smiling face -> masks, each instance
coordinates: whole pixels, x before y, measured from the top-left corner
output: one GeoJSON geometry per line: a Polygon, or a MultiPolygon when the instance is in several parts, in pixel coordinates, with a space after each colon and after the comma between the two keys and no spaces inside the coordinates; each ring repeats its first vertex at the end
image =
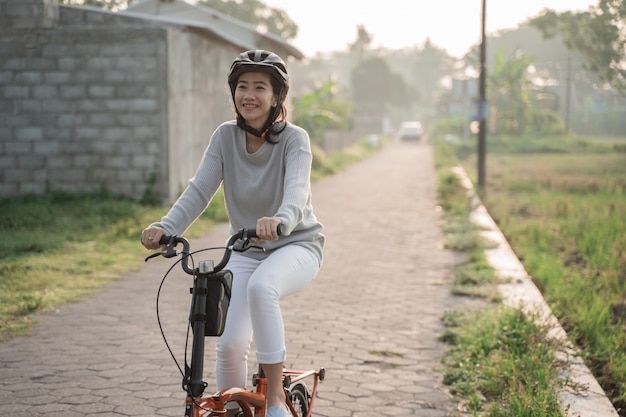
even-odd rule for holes
{"type": "Polygon", "coordinates": [[[274,93],[272,88],[270,75],[263,72],[246,72],[240,75],[235,90],[235,106],[248,125],[256,129],[262,129],[268,117],[270,112],[277,102],[277,97],[274,93]]]}

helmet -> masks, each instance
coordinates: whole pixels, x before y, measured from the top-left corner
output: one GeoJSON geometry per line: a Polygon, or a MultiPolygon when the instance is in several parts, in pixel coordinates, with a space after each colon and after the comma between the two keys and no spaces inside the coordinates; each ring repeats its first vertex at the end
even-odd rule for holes
{"type": "Polygon", "coordinates": [[[263,50],[249,50],[239,55],[232,63],[228,77],[228,82],[233,96],[235,90],[237,81],[240,75],[245,72],[256,71],[267,72],[281,87],[277,93],[280,104],[283,101],[289,88],[289,78],[285,63],[279,56],[272,52],[263,50]]]}

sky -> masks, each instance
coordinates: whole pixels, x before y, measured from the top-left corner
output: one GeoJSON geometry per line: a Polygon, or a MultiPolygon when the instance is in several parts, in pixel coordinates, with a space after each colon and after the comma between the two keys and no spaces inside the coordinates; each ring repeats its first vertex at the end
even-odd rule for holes
{"type": "MultiPolygon", "coordinates": [[[[299,35],[290,42],[308,57],[321,53],[344,50],[357,38],[357,25],[363,25],[373,39],[372,46],[399,49],[423,45],[427,38],[435,45],[446,50],[450,55],[461,57],[474,45],[480,42],[482,0],[317,0],[313,1],[299,0],[262,0],[267,6],[284,10],[299,26],[299,35]]],[[[486,31],[488,35],[503,29],[513,29],[530,17],[538,16],[546,7],[560,12],[568,10],[581,11],[598,4],[598,0],[486,0],[486,31]]]]}

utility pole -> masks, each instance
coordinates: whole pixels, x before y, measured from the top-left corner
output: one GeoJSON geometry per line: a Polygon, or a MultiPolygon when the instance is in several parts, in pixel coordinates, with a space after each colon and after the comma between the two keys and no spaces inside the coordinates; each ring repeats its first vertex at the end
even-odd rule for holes
{"type": "Polygon", "coordinates": [[[479,110],[478,108],[479,120],[478,149],[478,184],[481,191],[485,191],[485,183],[486,171],[485,167],[486,151],[487,106],[486,93],[486,36],[485,31],[486,23],[486,0],[482,0],[481,29],[480,58],[479,99],[479,110]]]}
{"type": "Polygon", "coordinates": [[[570,133],[570,117],[571,95],[571,55],[572,54],[568,53],[567,60],[567,64],[566,87],[566,92],[565,115],[565,126],[567,135],[571,134],[570,133]]]}

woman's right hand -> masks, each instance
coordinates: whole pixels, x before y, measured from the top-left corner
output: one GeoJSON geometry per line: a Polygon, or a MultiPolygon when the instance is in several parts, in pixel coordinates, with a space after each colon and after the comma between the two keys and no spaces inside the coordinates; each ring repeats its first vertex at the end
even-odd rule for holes
{"type": "Polygon", "coordinates": [[[273,217],[263,217],[258,219],[256,229],[257,238],[261,240],[277,240],[279,237],[279,233],[278,229],[282,222],[279,218],[273,217]]]}
{"type": "Polygon", "coordinates": [[[165,230],[157,227],[148,227],[142,231],[141,240],[143,246],[150,250],[159,249],[161,245],[159,243],[160,238],[167,233],[165,230]]]}

